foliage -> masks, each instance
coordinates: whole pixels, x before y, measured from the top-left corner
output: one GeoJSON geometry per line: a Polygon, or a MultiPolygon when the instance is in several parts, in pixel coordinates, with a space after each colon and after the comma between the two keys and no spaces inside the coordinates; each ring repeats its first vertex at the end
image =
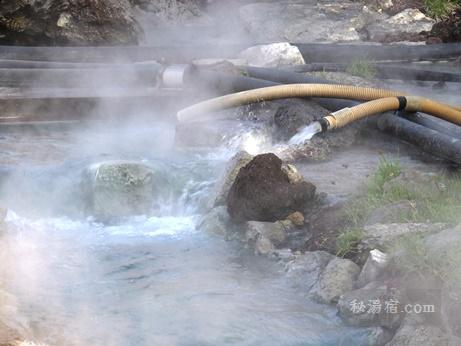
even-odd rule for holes
{"type": "Polygon", "coordinates": [[[376,209],[389,204],[402,201],[408,201],[415,206],[412,213],[403,213],[401,217],[397,216],[395,222],[439,222],[456,224],[461,222],[461,175],[445,173],[433,178],[430,184],[422,182],[413,182],[399,181],[389,185],[385,184],[401,174],[402,170],[399,162],[382,157],[376,171],[370,179],[366,187],[353,202],[349,204],[345,210],[346,216],[350,226],[337,240],[338,253],[343,256],[355,251],[355,247],[360,240],[362,229],[370,213],[376,209]]]}
{"type": "Polygon", "coordinates": [[[345,71],[350,74],[356,76],[362,77],[366,79],[373,79],[376,75],[376,70],[372,63],[366,60],[358,60],[353,62],[347,66],[345,71]]]}
{"type": "Polygon", "coordinates": [[[426,13],[431,17],[439,19],[439,18],[443,18],[449,16],[456,8],[460,6],[460,0],[423,0],[426,13]]]}

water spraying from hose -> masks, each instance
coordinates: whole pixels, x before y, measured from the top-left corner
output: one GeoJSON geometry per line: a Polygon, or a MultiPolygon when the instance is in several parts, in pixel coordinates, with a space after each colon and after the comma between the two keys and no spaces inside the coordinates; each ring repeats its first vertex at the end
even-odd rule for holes
{"type": "Polygon", "coordinates": [[[292,145],[299,145],[309,140],[315,135],[318,133],[322,132],[322,127],[320,123],[321,122],[316,121],[304,127],[295,135],[289,140],[289,144],[292,145]]]}

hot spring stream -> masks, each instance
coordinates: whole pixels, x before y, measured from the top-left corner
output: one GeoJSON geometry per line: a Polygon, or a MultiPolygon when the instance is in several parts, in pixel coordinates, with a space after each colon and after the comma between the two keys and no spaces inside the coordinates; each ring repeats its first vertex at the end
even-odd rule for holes
{"type": "Polygon", "coordinates": [[[3,288],[16,296],[18,310],[14,316],[31,330],[31,339],[53,345],[365,345],[372,330],[345,327],[336,315],[336,308],[311,302],[303,290],[292,286],[287,279],[282,266],[272,259],[255,256],[241,244],[204,233],[195,226],[203,210],[203,205],[231,152],[177,152],[172,149],[173,128],[168,125],[133,128],[95,130],[56,136],[51,135],[21,134],[20,142],[14,134],[1,136],[0,143],[3,148],[8,147],[1,162],[13,162],[1,166],[1,201],[10,208],[7,217],[9,228],[2,238],[1,263],[3,288]],[[116,224],[104,225],[83,214],[80,183],[82,170],[91,163],[115,158],[137,160],[161,165],[168,180],[168,198],[160,198],[152,216],[141,216],[124,219],[116,224]],[[40,154],[53,158],[53,150],[67,158],[37,164],[40,154]],[[32,150],[23,150],[29,139],[34,145],[32,150]]]}

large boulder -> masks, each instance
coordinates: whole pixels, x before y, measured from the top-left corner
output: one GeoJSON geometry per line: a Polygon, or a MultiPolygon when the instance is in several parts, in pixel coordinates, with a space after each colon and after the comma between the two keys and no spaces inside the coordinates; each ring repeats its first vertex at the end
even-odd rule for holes
{"type": "Polygon", "coordinates": [[[303,211],[314,198],[316,189],[314,185],[304,181],[295,183],[291,183],[289,178],[286,173],[282,170],[282,161],[275,155],[271,153],[254,156],[252,161],[242,168],[240,170],[229,192],[228,199],[228,210],[231,217],[235,222],[254,221],[273,221],[286,219],[292,213],[298,211],[303,211]]]}
{"type": "Polygon", "coordinates": [[[93,45],[104,44],[115,45],[136,44],[142,31],[134,17],[129,0],[107,0],[103,1],[69,0],[65,1],[51,0],[25,0],[21,1],[0,1],[0,40],[7,43],[16,44],[52,45],[56,44],[71,45],[93,45]]]}
{"type": "Polygon", "coordinates": [[[317,283],[312,288],[309,295],[318,302],[329,304],[338,302],[341,295],[353,289],[355,283],[360,272],[360,268],[353,262],[349,260],[336,257],[330,261],[321,274],[317,283]]]}
{"type": "Polygon", "coordinates": [[[279,67],[283,66],[305,64],[304,59],[298,48],[286,42],[279,43],[275,43],[266,45],[260,45],[248,48],[240,53],[239,57],[247,61],[250,66],[265,67],[279,67]]]}
{"type": "Polygon", "coordinates": [[[156,178],[156,174],[152,167],[141,163],[130,161],[109,161],[91,165],[85,172],[83,182],[88,200],[88,212],[99,219],[104,220],[115,219],[128,216],[149,214],[153,208],[155,191],[162,184],[156,178]]]}

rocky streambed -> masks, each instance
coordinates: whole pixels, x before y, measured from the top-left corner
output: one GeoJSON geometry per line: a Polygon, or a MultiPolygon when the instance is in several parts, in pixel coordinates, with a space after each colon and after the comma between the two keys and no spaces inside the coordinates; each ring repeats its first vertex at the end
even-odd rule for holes
{"type": "Polygon", "coordinates": [[[25,340],[48,344],[84,345],[169,344],[240,344],[385,345],[404,345],[413,340],[425,345],[456,344],[458,339],[456,291],[458,231],[456,227],[459,204],[459,178],[439,180],[449,167],[401,142],[392,141],[364,124],[308,142],[293,151],[278,143],[319,110],[301,115],[296,109],[307,100],[267,103],[250,111],[253,115],[227,123],[214,122],[215,141],[201,141],[203,124],[187,134],[170,122],[129,123],[87,127],[60,132],[53,130],[6,132],[0,139],[3,150],[0,195],[6,209],[2,226],[2,290],[5,301],[0,318],[4,325],[5,345],[25,340]],[[434,311],[419,311],[434,305],[434,311]]]}

